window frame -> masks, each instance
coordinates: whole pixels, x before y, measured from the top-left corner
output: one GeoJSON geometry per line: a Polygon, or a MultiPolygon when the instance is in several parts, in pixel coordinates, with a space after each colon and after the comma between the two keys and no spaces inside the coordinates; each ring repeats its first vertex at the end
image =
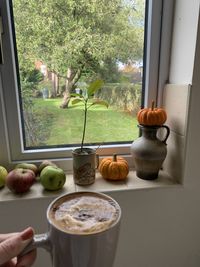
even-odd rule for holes
{"type": "MultiPolygon", "coordinates": [[[[29,161],[36,162],[45,159],[53,159],[64,165],[66,170],[72,170],[72,159],[71,155],[72,151],[75,147],[26,150],[24,150],[23,145],[22,127],[19,115],[20,111],[16,72],[15,65],[15,48],[12,39],[12,25],[9,7],[9,0],[0,1],[0,7],[3,24],[3,33],[2,37],[3,41],[3,51],[4,63],[0,65],[0,99],[1,103],[0,116],[3,120],[3,124],[0,130],[0,136],[4,136],[0,141],[0,147],[4,147],[6,151],[1,157],[5,157],[4,162],[8,160],[10,164],[14,164],[19,161],[29,161]]],[[[148,106],[153,98],[160,104],[162,101],[162,90],[168,78],[169,62],[169,56],[171,40],[171,33],[173,13],[174,4],[174,0],[146,0],[148,3],[148,14],[146,20],[145,26],[148,31],[145,37],[145,51],[146,61],[144,62],[145,70],[143,74],[143,89],[145,92],[142,103],[143,106],[148,106]]],[[[107,145],[103,145],[97,150],[100,156],[110,155],[116,153],[130,158],[130,143],[125,144],[107,145]]],[[[129,164],[132,165],[132,160],[129,164]]]]}

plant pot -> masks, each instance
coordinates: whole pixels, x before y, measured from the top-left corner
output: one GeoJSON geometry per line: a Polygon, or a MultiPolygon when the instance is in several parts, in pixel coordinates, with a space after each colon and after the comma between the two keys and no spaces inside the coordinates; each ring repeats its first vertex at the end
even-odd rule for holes
{"type": "Polygon", "coordinates": [[[73,161],[73,176],[75,184],[80,185],[89,185],[94,183],[95,181],[95,174],[99,164],[99,157],[97,153],[96,155],[96,150],[91,148],[84,148],[81,152],[81,148],[78,148],[72,151],[73,161]]]}
{"type": "Polygon", "coordinates": [[[165,125],[159,126],[148,126],[138,125],[141,131],[141,136],[132,143],[131,148],[131,152],[135,166],[137,176],[145,180],[153,180],[157,178],[160,169],[161,169],[163,161],[165,160],[167,154],[166,141],[170,133],[169,127],[165,125]],[[157,132],[159,128],[163,128],[166,130],[166,134],[163,140],[160,140],[157,136],[157,132]]]}

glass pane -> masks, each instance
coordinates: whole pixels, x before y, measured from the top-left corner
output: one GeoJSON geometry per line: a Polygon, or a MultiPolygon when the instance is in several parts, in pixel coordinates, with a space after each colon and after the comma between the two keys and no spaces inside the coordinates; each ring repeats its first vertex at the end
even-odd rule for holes
{"type": "Polygon", "coordinates": [[[85,0],[12,0],[19,73],[21,114],[24,138],[24,148],[29,148],[57,146],[72,146],[80,144],[83,135],[84,111],[84,100],[88,95],[86,89],[95,81],[103,81],[101,88],[91,95],[87,103],[87,122],[85,136],[85,143],[92,144],[124,143],[131,142],[138,136],[136,114],[141,104],[143,57],[145,9],[145,0],[95,0],[91,1],[85,0]],[[108,102],[108,107],[102,104],[98,99],[108,102]]]}

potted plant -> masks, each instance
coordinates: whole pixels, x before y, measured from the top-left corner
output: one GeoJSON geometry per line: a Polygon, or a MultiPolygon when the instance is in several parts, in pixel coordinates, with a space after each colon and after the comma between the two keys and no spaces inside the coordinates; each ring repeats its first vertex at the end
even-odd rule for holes
{"type": "Polygon", "coordinates": [[[71,94],[71,98],[72,98],[71,102],[72,106],[76,105],[78,103],[82,103],[84,107],[83,112],[84,110],[84,116],[82,136],[81,143],[80,147],[75,149],[72,151],[73,161],[73,172],[74,182],[79,185],[88,185],[94,183],[95,179],[95,174],[99,159],[95,149],[84,146],[85,137],[87,122],[88,111],[92,106],[97,105],[103,105],[108,107],[107,102],[93,96],[101,87],[102,89],[103,81],[101,80],[95,80],[85,89],[83,94],[75,93],[71,94]]]}

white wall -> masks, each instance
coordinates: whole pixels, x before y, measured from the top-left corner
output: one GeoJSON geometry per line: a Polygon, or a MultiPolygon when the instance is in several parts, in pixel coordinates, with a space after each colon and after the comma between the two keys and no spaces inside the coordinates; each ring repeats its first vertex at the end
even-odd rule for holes
{"type": "Polygon", "coordinates": [[[199,14],[199,0],[193,0],[189,1],[185,0],[177,0],[176,3],[174,24],[173,31],[173,39],[171,55],[171,64],[170,69],[169,82],[173,84],[188,84],[192,82],[192,78],[194,59],[194,54],[196,41],[197,21],[199,14]]]}
{"type": "MultiPolygon", "coordinates": [[[[118,250],[115,267],[200,267],[200,178],[199,171],[200,161],[199,157],[200,145],[200,126],[199,122],[200,106],[200,77],[199,73],[200,59],[200,28],[198,31],[198,38],[195,64],[193,64],[194,54],[194,46],[197,17],[199,10],[199,1],[193,0],[179,0],[177,3],[179,7],[183,5],[184,9],[179,9],[179,19],[175,22],[177,35],[174,36],[173,49],[171,64],[171,81],[177,83],[187,83],[193,81],[189,111],[189,123],[187,139],[187,150],[184,174],[184,184],[173,188],[160,188],[120,192],[113,192],[111,195],[121,204],[123,215],[121,231],[118,250]],[[182,30],[187,32],[187,36],[181,33],[182,30]],[[177,45],[183,48],[178,50],[177,45]],[[185,21],[185,26],[181,24],[185,21]],[[190,23],[190,27],[186,26],[190,23]]],[[[45,210],[51,198],[40,199],[14,202],[0,202],[0,231],[12,231],[23,228],[31,223],[38,233],[42,232],[46,230],[45,210]],[[16,214],[16,220],[13,221],[13,214],[16,214]],[[9,216],[12,220],[8,221],[9,216]]],[[[50,266],[47,254],[44,252],[39,252],[39,256],[34,267],[50,266]]]]}

